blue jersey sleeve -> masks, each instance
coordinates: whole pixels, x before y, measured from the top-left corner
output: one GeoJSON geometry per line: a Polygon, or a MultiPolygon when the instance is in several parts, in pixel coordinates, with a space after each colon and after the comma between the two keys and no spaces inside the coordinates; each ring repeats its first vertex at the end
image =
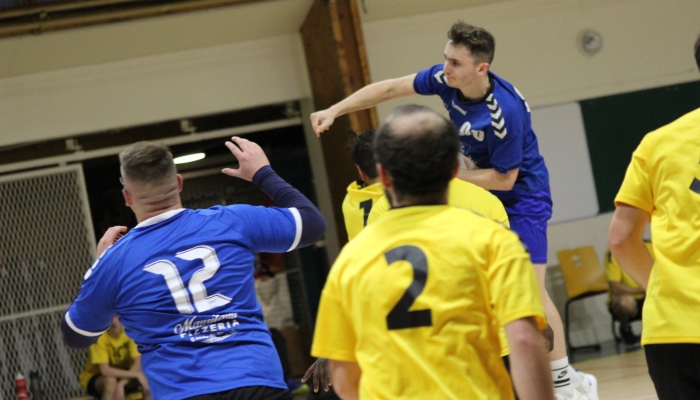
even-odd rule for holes
{"type": "Polygon", "coordinates": [[[413,87],[415,92],[421,95],[433,95],[438,94],[440,85],[446,85],[442,64],[439,64],[423,70],[417,73],[415,80],[414,78],[413,87]]]}
{"type": "Polygon", "coordinates": [[[491,122],[492,134],[486,136],[487,145],[491,163],[494,169],[503,174],[520,167],[523,161],[523,144],[525,133],[525,119],[523,113],[526,112],[523,105],[517,103],[517,100],[513,100],[508,98],[496,98],[492,95],[487,98],[486,103],[491,115],[491,122]]]}
{"type": "Polygon", "coordinates": [[[114,257],[110,247],[104,255],[95,262],[86,274],[78,295],[68,309],[64,317],[64,323],[67,327],[64,331],[64,338],[71,335],[97,339],[110,325],[116,311],[114,303],[117,288],[116,279],[117,269],[113,262],[114,257]],[[68,328],[71,332],[65,332],[68,328]]]}
{"type": "Polygon", "coordinates": [[[295,249],[299,243],[302,230],[301,219],[298,211],[294,208],[284,208],[241,205],[224,207],[225,212],[232,218],[231,225],[247,238],[254,251],[259,252],[281,253],[295,249]]]}

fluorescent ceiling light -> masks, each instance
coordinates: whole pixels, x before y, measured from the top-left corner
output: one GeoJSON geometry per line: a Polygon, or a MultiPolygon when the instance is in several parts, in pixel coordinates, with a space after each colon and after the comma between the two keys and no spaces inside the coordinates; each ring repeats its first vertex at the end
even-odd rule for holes
{"type": "Polygon", "coordinates": [[[174,158],[174,163],[177,164],[181,164],[188,163],[200,160],[205,158],[205,153],[193,153],[195,154],[191,154],[178,157],[174,158]]]}

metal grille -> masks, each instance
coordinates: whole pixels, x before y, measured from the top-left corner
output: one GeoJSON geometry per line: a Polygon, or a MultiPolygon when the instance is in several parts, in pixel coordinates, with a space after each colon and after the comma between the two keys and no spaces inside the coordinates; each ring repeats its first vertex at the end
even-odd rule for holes
{"type": "Polygon", "coordinates": [[[217,205],[244,204],[263,205],[265,200],[265,195],[252,183],[236,178],[227,176],[221,173],[219,168],[215,173],[202,176],[190,175],[185,174],[185,180],[181,196],[181,200],[184,207],[192,209],[207,208],[217,205]]]}
{"type": "Polygon", "coordinates": [[[66,167],[0,177],[0,213],[0,399],[14,398],[14,377],[19,371],[27,378],[32,370],[38,373],[45,399],[62,399],[82,394],[77,377],[84,364],[86,352],[68,349],[62,342],[60,328],[61,316],[79,289],[84,273],[93,261],[95,245],[81,166],[66,167]]]}

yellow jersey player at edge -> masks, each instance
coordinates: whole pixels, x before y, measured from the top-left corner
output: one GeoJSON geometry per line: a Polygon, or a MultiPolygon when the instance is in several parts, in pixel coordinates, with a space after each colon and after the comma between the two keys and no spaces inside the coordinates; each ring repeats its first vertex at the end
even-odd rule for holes
{"type": "Polygon", "coordinates": [[[374,160],[372,153],[372,141],[374,137],[374,131],[366,131],[355,137],[351,142],[351,157],[356,167],[361,180],[352,182],[347,189],[347,193],[342,204],[342,208],[348,239],[351,240],[366,226],[369,215],[375,201],[384,195],[382,187],[379,181],[374,160]]]}
{"type": "Polygon", "coordinates": [[[342,399],[396,399],[514,399],[510,376],[500,358],[498,327],[504,325],[511,350],[511,376],[519,397],[525,399],[554,399],[546,352],[539,329],[545,326],[543,309],[536,280],[529,257],[517,236],[501,225],[470,211],[447,205],[447,186],[459,167],[459,143],[456,130],[449,121],[428,108],[412,105],[398,108],[376,132],[374,150],[379,175],[394,209],[374,224],[367,227],[352,241],[345,246],[331,270],[322,293],[312,351],[313,356],[329,359],[334,389],[342,399]]]}
{"type": "MultiPolygon", "coordinates": [[[[697,314],[700,309],[700,185],[700,108],[644,136],[634,153],[615,201],[616,206],[609,232],[609,245],[614,256],[625,270],[646,289],[646,299],[643,311],[642,341],[650,374],[660,400],[687,400],[700,398],[700,319],[697,314]],[[643,240],[644,231],[650,223],[654,260],[643,240]]],[[[700,36],[695,42],[695,60],[700,69],[700,36]]]]}
{"type": "Polygon", "coordinates": [[[389,79],[369,84],[331,107],[311,114],[312,125],[317,135],[328,129],[336,117],[351,112],[372,107],[384,101],[414,94],[438,96],[459,132],[462,152],[470,168],[460,170],[457,177],[491,191],[501,200],[507,211],[512,230],[518,233],[528,249],[536,272],[548,322],[554,333],[554,347],[550,355],[550,367],[554,382],[555,392],[564,399],[576,400],[582,398],[575,388],[590,400],[597,400],[597,381],[594,376],[577,372],[569,364],[562,321],[557,309],[546,290],[545,281],[547,258],[547,225],[552,213],[552,203],[549,185],[549,175],[543,158],[539,152],[537,138],[531,126],[530,108],[521,94],[512,84],[490,70],[495,54],[495,40],[491,32],[458,20],[448,31],[448,41],[444,49],[444,61],[415,73],[394,79],[389,79]]]}

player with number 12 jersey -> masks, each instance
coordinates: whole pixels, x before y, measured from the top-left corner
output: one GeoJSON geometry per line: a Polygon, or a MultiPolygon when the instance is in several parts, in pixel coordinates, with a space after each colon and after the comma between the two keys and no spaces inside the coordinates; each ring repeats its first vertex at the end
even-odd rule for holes
{"type": "Polygon", "coordinates": [[[298,216],[293,215],[296,210],[235,205],[201,210],[180,209],[156,216],[142,222],[103,254],[87,273],[80,294],[68,310],[68,317],[77,328],[88,333],[101,333],[113,318],[103,310],[110,310],[119,315],[129,335],[139,346],[144,365],[148,366],[148,378],[155,398],[181,398],[231,389],[231,381],[238,386],[264,386],[286,388],[278,355],[271,341],[254,288],[254,251],[284,252],[295,248],[298,242],[298,216]],[[180,390],[183,378],[196,388],[190,393],[180,390]],[[132,245],[136,241],[154,243],[151,247],[132,245]],[[206,370],[217,372],[202,374],[201,364],[210,365],[206,370]],[[228,347],[232,350],[221,355],[220,346],[228,347]],[[175,390],[178,397],[170,396],[175,390]]]}

